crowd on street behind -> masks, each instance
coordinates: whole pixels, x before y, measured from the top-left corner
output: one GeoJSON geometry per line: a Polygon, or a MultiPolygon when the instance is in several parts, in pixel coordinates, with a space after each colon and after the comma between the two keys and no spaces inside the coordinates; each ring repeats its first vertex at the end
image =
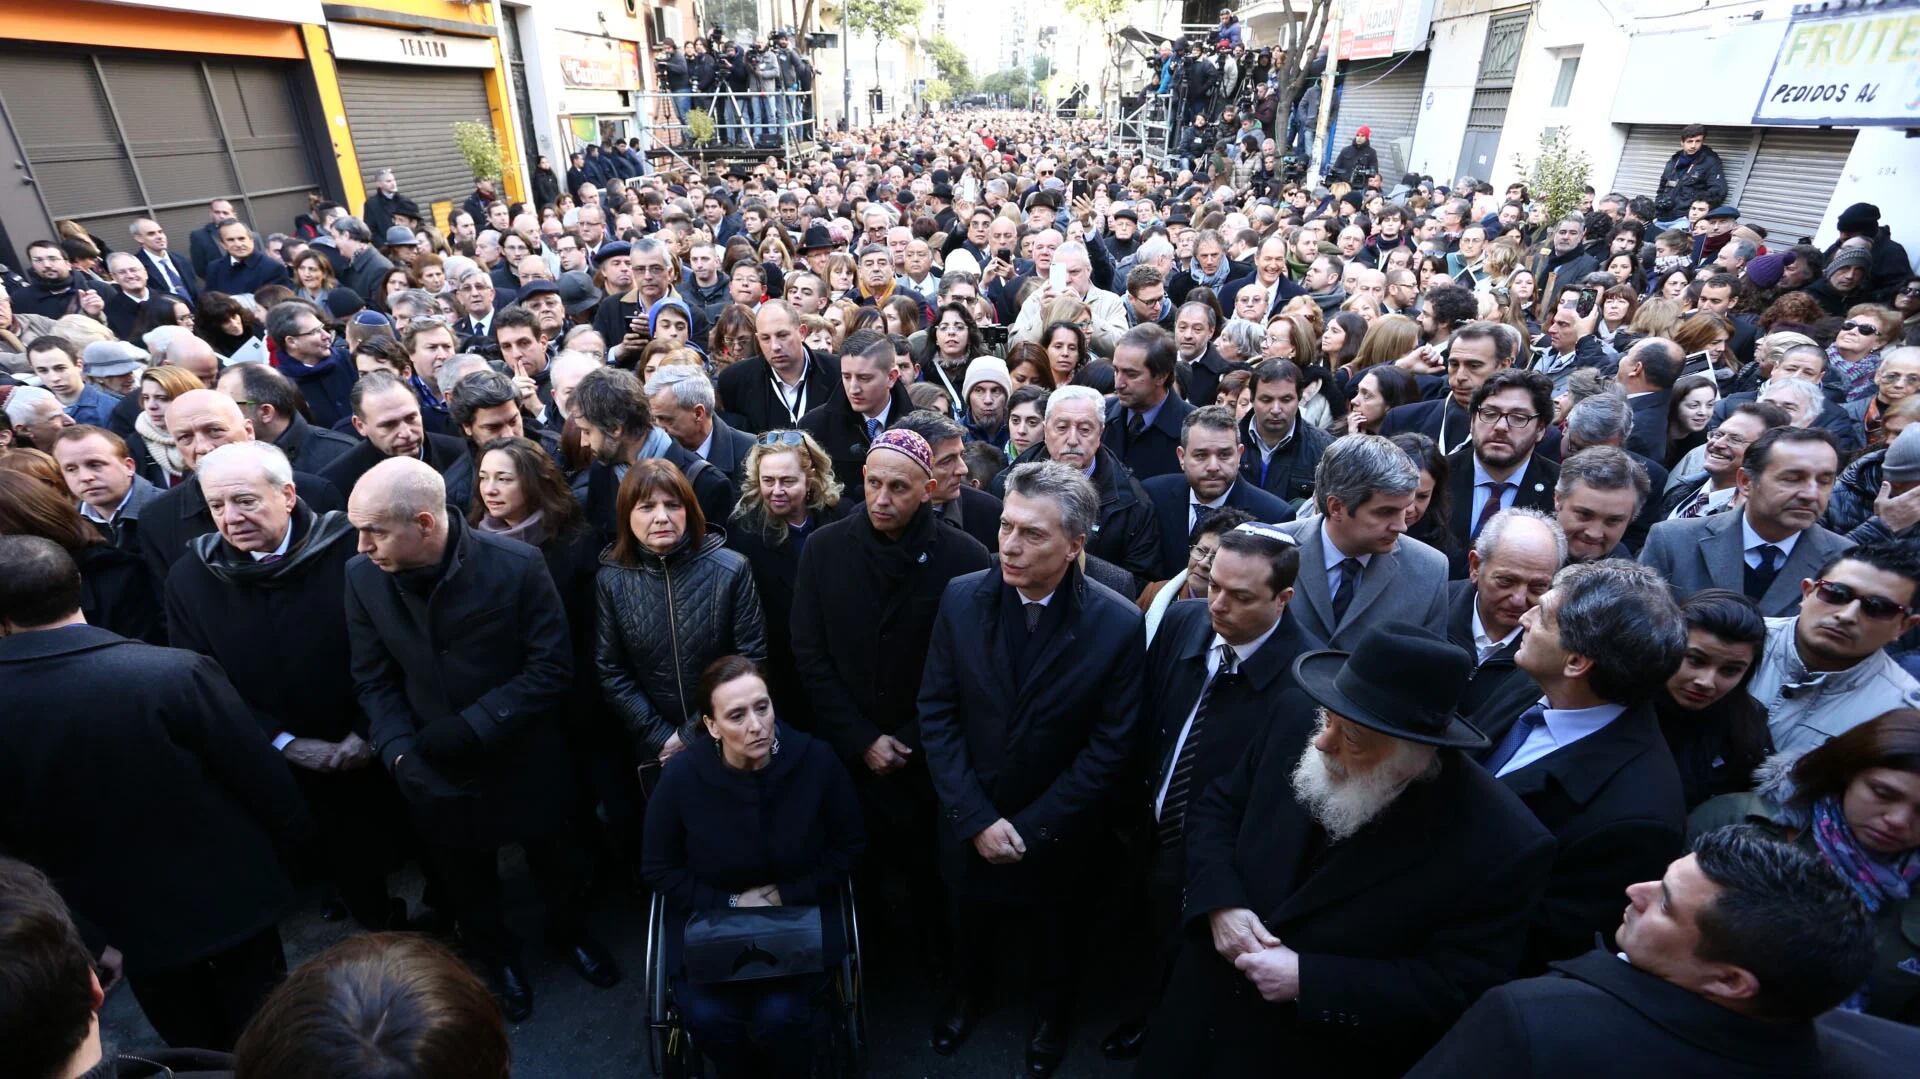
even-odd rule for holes
{"type": "Polygon", "coordinates": [[[896,950],[940,992],[926,1045],[958,1055],[988,1009],[1026,1008],[1025,1072],[1044,1078],[1069,1058],[1091,950],[1119,955],[1128,1014],[1099,1047],[1143,1076],[1568,1074],[1903,1075],[1920,1049],[1920,276],[1871,203],[1848,205],[1826,245],[1744,224],[1703,128],[1684,129],[1654,191],[1596,191],[1556,214],[1522,183],[1380,174],[1363,125],[1323,184],[1288,176],[1289,116],[1225,17],[1213,59],[1166,67],[1191,136],[1164,167],[1094,123],[1023,112],[953,111],[824,135],[816,153],[699,168],[608,143],[515,203],[485,179],[440,230],[405,193],[405,162],[380,172],[361,212],[320,198],[297,222],[246,221],[221,197],[183,244],[143,217],[121,238],[62,220],[0,294],[0,1075],[505,1076],[538,991],[503,896],[501,848],[522,849],[548,948],[592,987],[638,978],[675,1031],[666,1048],[735,1076],[839,1075],[853,1040],[843,994],[892,988],[847,973],[865,951],[896,950]],[[365,930],[288,972],[282,924],[316,906],[365,930]],[[98,1010],[122,981],[167,1048],[103,1044],[98,1010]],[[662,977],[602,942],[612,920],[642,918],[656,902],[662,977]],[[404,866],[426,882],[411,905],[392,886],[404,866]]]}

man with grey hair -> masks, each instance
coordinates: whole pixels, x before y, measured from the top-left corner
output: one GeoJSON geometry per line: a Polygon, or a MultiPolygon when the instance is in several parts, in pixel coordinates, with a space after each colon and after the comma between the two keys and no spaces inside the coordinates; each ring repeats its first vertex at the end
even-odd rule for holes
{"type": "Polygon", "coordinates": [[[1803,429],[1811,428],[1822,413],[1825,402],[1819,386],[1809,380],[1797,378],[1784,378],[1768,382],[1760,388],[1757,399],[1777,405],[1788,413],[1792,427],[1803,429]]]}
{"type": "MultiPolygon", "coordinates": [[[[1070,294],[1086,303],[1092,313],[1092,330],[1087,334],[1089,350],[1098,356],[1111,357],[1116,341],[1130,327],[1124,300],[1117,294],[1098,288],[1093,281],[1091,259],[1085,244],[1074,241],[1059,243],[1051,253],[1051,261],[1060,265],[1065,277],[1065,289],[1056,291],[1048,280],[1022,306],[1010,332],[1010,340],[1038,342],[1046,324],[1046,312],[1054,299],[1070,294]]],[[[1036,275],[1048,272],[1040,267],[1036,240],[1036,275]]],[[[1043,235],[1058,235],[1046,229],[1043,235]]]]}
{"type": "Polygon", "coordinates": [[[1531,681],[1518,672],[1514,659],[1523,633],[1522,620],[1551,586],[1554,576],[1567,561],[1568,539],[1556,522],[1538,509],[1517,508],[1500,511],[1481,531],[1468,555],[1469,576],[1449,583],[1448,638],[1474,657],[1474,675],[1460,709],[1470,720],[1485,710],[1509,714],[1508,693],[1534,694],[1531,681]]]}
{"type": "Polygon", "coordinates": [[[436,299],[433,294],[423,289],[407,289],[389,298],[388,307],[394,321],[394,331],[396,335],[404,335],[408,327],[415,318],[432,317],[436,311],[436,299]]]}
{"type": "Polygon", "coordinates": [[[1408,621],[1442,633],[1446,613],[1448,564],[1444,554],[1405,534],[1407,514],[1419,486],[1419,468],[1397,445],[1380,436],[1354,435],[1335,440],[1321,457],[1315,474],[1314,504],[1318,514],[1280,526],[1301,544],[1301,569],[1296,587],[1302,596],[1292,606],[1304,632],[1327,647],[1350,649],[1371,627],[1390,621],[1408,621]]]}
{"type": "Polygon", "coordinates": [[[1585,218],[1576,212],[1563,217],[1551,226],[1548,245],[1537,254],[1531,266],[1537,286],[1536,295],[1547,297],[1549,302],[1557,305],[1561,290],[1577,285],[1589,275],[1602,269],[1598,259],[1587,251],[1585,244],[1585,218]]]}
{"type": "Polygon", "coordinates": [[[335,220],[329,228],[335,247],[346,261],[346,267],[337,275],[341,285],[353,290],[365,301],[371,303],[381,298],[383,291],[381,287],[394,266],[375,246],[374,234],[368,225],[359,219],[349,216],[343,216],[335,220]]]}
{"type": "Polygon", "coordinates": [[[1735,237],[1724,243],[1714,261],[1714,265],[1722,272],[1739,276],[1744,276],[1746,265],[1757,255],[1758,247],[1753,241],[1735,237]]]}
{"type": "Polygon", "coordinates": [[[538,549],[471,528],[449,507],[442,477],[418,459],[392,458],[371,467],[354,487],[347,511],[362,554],[347,564],[345,602],[353,673],[370,743],[408,804],[415,833],[453,909],[463,943],[478,963],[509,1021],[524,1021],[532,1012],[533,992],[521,962],[519,940],[506,924],[498,870],[498,847],[520,842],[545,901],[548,943],[562,951],[583,979],[604,989],[621,979],[615,960],[587,929],[587,876],[584,855],[571,833],[573,774],[559,721],[573,693],[573,656],[564,608],[538,549]]]}
{"type": "Polygon", "coordinates": [[[683,448],[695,454],[728,476],[737,492],[746,479],[746,461],[754,443],[752,436],[734,429],[718,416],[713,384],[698,366],[676,364],[660,367],[644,386],[656,426],[663,430],[683,448]]]}
{"type": "MultiPolygon", "coordinates": [[[[1647,501],[1651,486],[1647,471],[1634,457],[1614,444],[1600,444],[1575,451],[1562,462],[1554,493],[1554,518],[1564,532],[1570,559],[1577,564],[1611,558],[1631,560],[1635,555],[1623,538],[1647,501]]],[[[1602,394],[1588,401],[1618,400],[1615,395],[1602,394]]]]}
{"type": "Polygon", "coordinates": [[[296,495],[289,461],[279,447],[258,441],[223,444],[201,459],[197,475],[218,532],[196,538],[165,581],[169,643],[218,660],[262,732],[286,762],[319,828],[315,854],[355,920],[372,932],[405,928],[406,903],[389,897],[385,876],[397,849],[392,837],[398,806],[390,781],[376,763],[355,690],[344,605],[346,564],[356,556],[355,531],[343,512],[317,513],[296,495]]]}
{"type": "Polygon", "coordinates": [[[1679,773],[1660,730],[1651,699],[1680,665],[1687,643],[1686,627],[1664,580],[1649,569],[1619,559],[1567,566],[1522,621],[1525,632],[1514,662],[1540,687],[1541,696],[1506,715],[1482,713],[1479,726],[1495,743],[1481,755],[1482,764],[1520,798],[1559,842],[1546,895],[1530,916],[1522,973],[1538,972],[1549,962],[1578,955],[1592,948],[1596,934],[1610,934],[1619,925],[1620,897],[1629,884],[1660,878],[1668,862],[1680,854],[1685,834],[1685,808],[1679,773]]]}
{"type": "Polygon", "coordinates": [[[1105,423],[1104,398],[1092,387],[1068,386],[1054,391],[1047,399],[1041,442],[1029,448],[991,483],[991,493],[1002,498],[1014,467],[1024,463],[1049,460],[1071,466],[1091,480],[1099,494],[1095,526],[1087,541],[1088,553],[1126,570],[1136,578],[1136,586],[1159,578],[1159,530],[1149,497],[1112,449],[1102,444],[1105,423]]]}
{"type": "MultiPolygon", "coordinates": [[[[1096,851],[1134,754],[1145,661],[1141,613],[1130,601],[1084,576],[1078,564],[1101,509],[1098,489],[1077,469],[1053,460],[1018,464],[1006,478],[998,566],[956,578],[946,588],[934,626],[919,696],[919,726],[941,811],[940,854],[956,896],[954,989],[933,1023],[932,1048],[950,1055],[967,1035],[990,989],[995,940],[1008,928],[1030,930],[1034,1019],[1026,1049],[1028,1075],[1050,1076],[1067,1053],[1069,1015],[1096,851]]],[[[1098,408],[1086,416],[1097,438],[1098,408]]]]}
{"type": "Polygon", "coordinates": [[[370,232],[384,237],[388,229],[396,224],[412,223],[419,221],[419,208],[414,202],[398,194],[397,178],[392,168],[381,168],[374,173],[374,184],[365,201],[361,217],[370,232]],[[408,217],[410,222],[398,222],[395,217],[408,217]]]}
{"type": "Polygon", "coordinates": [[[76,423],[52,391],[36,386],[16,386],[5,402],[6,415],[13,430],[14,444],[49,452],[59,431],[76,423]]]}
{"type": "Polygon", "coordinates": [[[106,256],[105,263],[116,288],[105,297],[104,315],[110,329],[123,340],[128,337],[140,304],[158,295],[150,286],[152,278],[143,261],[132,254],[124,252],[112,252],[106,256]]]}

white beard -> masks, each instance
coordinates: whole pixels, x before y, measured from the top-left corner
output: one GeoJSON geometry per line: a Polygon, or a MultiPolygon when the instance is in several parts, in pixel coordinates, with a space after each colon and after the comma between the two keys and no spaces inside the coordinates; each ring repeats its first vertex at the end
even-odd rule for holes
{"type": "Polygon", "coordinates": [[[1433,747],[1397,739],[1394,754],[1364,773],[1355,774],[1331,762],[1326,755],[1310,744],[1303,753],[1291,777],[1297,802],[1311,814],[1335,843],[1348,839],[1392,804],[1410,783],[1428,774],[1437,762],[1437,752],[1433,747]]]}

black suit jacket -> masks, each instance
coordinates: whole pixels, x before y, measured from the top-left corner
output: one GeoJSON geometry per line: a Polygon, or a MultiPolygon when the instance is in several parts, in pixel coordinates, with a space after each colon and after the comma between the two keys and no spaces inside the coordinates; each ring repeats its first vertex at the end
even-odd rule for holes
{"type": "MultiPolygon", "coordinates": [[[[1524,636],[1524,631],[1477,667],[1457,711],[1477,723],[1485,711],[1502,716],[1517,714],[1539,698],[1538,688],[1527,675],[1517,669],[1514,660],[1524,636]],[[1515,709],[1512,702],[1523,698],[1515,709]]],[[[1477,659],[1473,636],[1472,621],[1477,592],[1471,580],[1449,581],[1449,605],[1446,631],[1449,641],[1477,659]]]]}
{"type": "Polygon", "coordinates": [[[755,442],[754,435],[736,430],[716,415],[713,419],[713,426],[706,461],[728,477],[736,492],[740,490],[746,479],[746,464],[755,442]]]}
{"type": "MultiPolygon", "coordinates": [[[[1547,895],[1535,910],[1526,935],[1525,972],[1540,972],[1549,961],[1577,956],[1592,947],[1597,933],[1610,942],[1619,922],[1627,885],[1658,879],[1684,849],[1685,807],[1680,776],[1650,703],[1629,708],[1603,729],[1500,777],[1555,837],[1557,848],[1547,895]]],[[[1486,715],[1482,729],[1496,745],[1521,712],[1539,699],[1535,696],[1503,716],[1486,715]]]]}
{"type": "MultiPolygon", "coordinates": [[[[470,505],[474,483],[473,464],[464,439],[453,435],[427,432],[423,460],[445,479],[447,503],[464,510],[470,505]]],[[[387,458],[371,441],[363,440],[356,447],[336,458],[323,469],[323,475],[341,491],[350,493],[353,487],[365,473],[387,458]]]]}
{"type": "Polygon", "coordinates": [[[1837,1009],[1806,1023],[1773,1022],[1744,1016],[1628,963],[1609,951],[1596,950],[1553,964],[1550,973],[1490,989],[1449,1033],[1409,1074],[1410,1079],[1481,1079],[1486,1076],[1611,1075],[1685,1076],[1852,1077],[1860,1079],[1909,1074],[1920,1055],[1920,1033],[1909,1026],[1837,1009]]]}
{"type": "MultiPolygon", "coordinates": [[[[709,528],[724,530],[738,501],[737,494],[725,472],[670,440],[661,458],[676,465],[688,477],[709,528]]],[[[619,526],[615,520],[619,483],[611,466],[596,462],[589,467],[583,507],[588,524],[600,535],[602,546],[612,543],[619,526]]]]}
{"type": "Polygon", "coordinates": [[[1656,462],[1664,461],[1667,455],[1668,441],[1668,412],[1671,399],[1670,391],[1663,390],[1646,393],[1638,397],[1631,397],[1628,402],[1633,413],[1633,426],[1624,448],[1656,462]]]}
{"type": "Polygon", "coordinates": [[[1517,800],[1458,750],[1441,750],[1438,774],[1408,786],[1386,809],[1352,836],[1334,845],[1294,795],[1291,777],[1313,731],[1314,704],[1301,691],[1290,691],[1272,705],[1279,718],[1267,725],[1227,774],[1209,786],[1187,814],[1185,937],[1138,1067],[1141,1075],[1271,1076],[1278,1060],[1299,1075],[1398,1075],[1432,1045],[1481,992],[1511,977],[1520,958],[1527,916],[1545,889],[1553,841],[1517,800]],[[1244,975],[1214,952],[1206,923],[1212,910],[1248,908],[1300,957],[1300,997],[1288,1005],[1266,1004],[1244,975]]]}
{"type": "MultiPolygon", "coordinates": [[[[773,370],[763,357],[751,357],[728,366],[717,375],[716,386],[722,412],[729,423],[741,430],[757,435],[770,430],[798,428],[801,417],[790,415],[772,384],[773,370]]],[[[810,353],[803,380],[805,391],[804,408],[811,410],[842,394],[837,360],[827,355],[810,353]]]]}
{"type": "MultiPolygon", "coordinates": [[[[1160,553],[1159,580],[1168,580],[1187,566],[1191,530],[1189,526],[1191,489],[1184,474],[1178,473],[1144,480],[1142,486],[1151,501],[1159,527],[1160,553]]],[[[1278,524],[1294,520],[1296,515],[1291,505],[1242,478],[1237,478],[1228,492],[1224,506],[1245,511],[1261,521],[1278,524]]]]}
{"type": "MultiPolygon", "coordinates": [[[[216,527],[201,490],[198,475],[190,475],[149,503],[140,513],[138,534],[141,555],[157,583],[164,582],[173,563],[186,553],[188,544],[197,537],[215,532],[216,527]]],[[[297,470],[293,474],[297,497],[316,513],[346,509],[345,500],[340,488],[321,476],[297,470]]]]}
{"type": "MultiPolygon", "coordinates": [[[[1475,534],[1473,449],[1469,445],[1449,455],[1450,483],[1449,526],[1455,537],[1465,547],[1470,547],[1475,534]]],[[[1508,479],[1518,486],[1508,507],[1537,509],[1550,515],[1554,512],[1554,490],[1559,474],[1559,468],[1536,451],[1522,470],[1508,479]]]]}
{"type": "Polygon", "coordinates": [[[273,443],[287,455],[289,462],[302,469],[318,473],[334,461],[351,452],[358,446],[353,437],[308,423],[302,416],[294,414],[289,425],[273,443]]]}
{"type": "Polygon", "coordinates": [[[990,552],[997,551],[1002,501],[986,491],[962,483],[956,500],[946,504],[939,516],[947,525],[959,528],[979,542],[990,552]]]}
{"type": "Polygon", "coordinates": [[[1137,438],[1130,438],[1127,431],[1130,414],[1116,399],[1108,405],[1102,444],[1113,448],[1133,476],[1143,482],[1152,477],[1180,473],[1180,466],[1176,453],[1180,443],[1181,423],[1194,407],[1170,392],[1150,425],[1143,429],[1137,438]]]}
{"type": "Polygon", "coordinates": [[[240,943],[275,924],[296,900],[278,856],[298,843],[312,828],[293,778],[216,662],[198,654],[134,642],[97,626],[77,625],[0,637],[0,682],[7,687],[0,727],[0,848],[46,871],[96,948],[110,943],[124,951],[130,973],[179,968],[240,943]]]}
{"type": "Polygon", "coordinates": [[[1453,401],[1451,393],[1437,399],[1419,401],[1389,409],[1382,421],[1379,434],[1386,437],[1409,432],[1423,434],[1441,444],[1442,451],[1449,454],[1471,443],[1471,415],[1453,401]]]}
{"type": "MultiPolygon", "coordinates": [[[[1295,685],[1292,672],[1293,659],[1316,646],[1301,635],[1290,613],[1283,611],[1281,620],[1260,648],[1238,665],[1238,680],[1220,684],[1210,696],[1201,739],[1196,740],[1189,790],[1189,809],[1215,779],[1234,770],[1257,734],[1284,716],[1275,709],[1282,693],[1295,685]]],[[[1160,789],[1175,763],[1175,746],[1207,683],[1208,653],[1216,638],[1206,600],[1181,600],[1168,607],[1147,656],[1145,701],[1146,733],[1143,803],[1150,821],[1160,789]]]]}
{"type": "MultiPolygon", "coordinates": [[[[835,478],[848,490],[860,490],[863,484],[864,462],[870,443],[866,428],[866,418],[853,411],[842,388],[835,387],[828,398],[809,411],[798,426],[814,438],[828,454],[835,478]]],[[[889,409],[881,430],[913,410],[913,405],[904,384],[896,382],[890,392],[889,409]]]]}
{"type": "MultiPolygon", "coordinates": [[[[180,279],[184,293],[182,297],[192,304],[197,302],[199,287],[197,275],[191,262],[169,249],[165,256],[180,279]]],[[[134,254],[140,260],[147,271],[150,289],[159,292],[171,292],[170,283],[161,271],[158,258],[143,248],[136,247],[134,254]]],[[[144,346],[143,342],[134,342],[135,344],[144,346]]]]}

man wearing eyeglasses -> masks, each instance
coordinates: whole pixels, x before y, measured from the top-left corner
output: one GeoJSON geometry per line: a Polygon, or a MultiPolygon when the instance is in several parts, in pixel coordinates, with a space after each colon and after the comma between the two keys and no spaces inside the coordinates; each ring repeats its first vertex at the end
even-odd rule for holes
{"type": "Polygon", "coordinates": [[[1797,616],[1768,618],[1768,638],[1748,691],[1766,712],[1774,746],[1783,753],[1802,753],[1892,709],[1920,707],[1920,684],[1886,652],[1889,645],[1920,623],[1914,604],[1920,597],[1920,556],[1901,541],[1862,545],[1829,557],[1819,569],[1797,584],[1803,597],[1797,616]]]}
{"type": "Polygon", "coordinates": [[[1747,495],[1741,510],[1698,519],[1664,521],[1652,527],[1639,561],[1663,574],[1678,601],[1705,587],[1727,588],[1745,593],[1768,618],[1791,616],[1801,607],[1802,581],[1850,545],[1847,540],[1817,523],[1825,512],[1839,468],[1839,453],[1831,433],[1817,428],[1778,427],[1764,432],[1746,451],[1739,480],[1747,495]]]}
{"type": "Polygon", "coordinates": [[[477,337],[491,337],[496,293],[494,283],[486,271],[474,268],[455,283],[455,308],[462,313],[453,326],[457,337],[462,342],[477,337]]]}
{"type": "Polygon", "coordinates": [[[1769,428],[1791,426],[1791,419],[1784,409],[1770,402],[1746,401],[1737,405],[1725,421],[1707,435],[1701,465],[1704,469],[1703,478],[1669,487],[1653,515],[1656,521],[1700,518],[1730,510],[1739,491],[1739,472],[1748,447],[1769,428]]]}
{"type": "Polygon", "coordinates": [[[1518,507],[1554,513],[1554,493],[1559,474],[1557,466],[1535,451],[1552,417],[1552,379],[1538,372],[1504,369],[1488,377],[1470,398],[1471,444],[1450,454],[1452,517],[1449,525],[1462,546],[1467,548],[1489,520],[1503,509],[1518,507]]]}

